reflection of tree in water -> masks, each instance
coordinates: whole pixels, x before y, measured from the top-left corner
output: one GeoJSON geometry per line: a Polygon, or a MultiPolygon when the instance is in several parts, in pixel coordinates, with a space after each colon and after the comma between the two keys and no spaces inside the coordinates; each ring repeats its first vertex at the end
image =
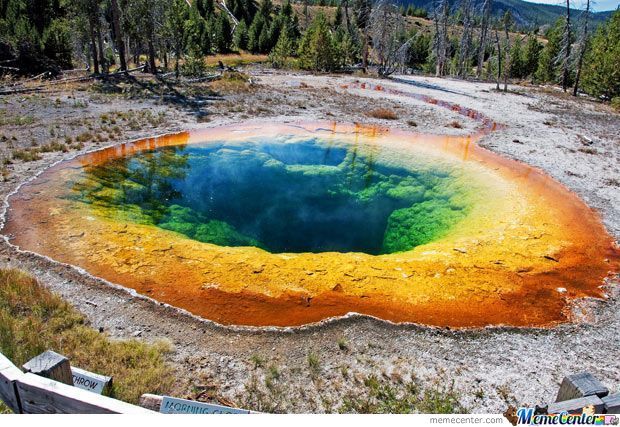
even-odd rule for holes
{"type": "Polygon", "coordinates": [[[378,147],[363,145],[356,141],[347,151],[347,154],[341,167],[346,174],[346,187],[351,191],[355,192],[369,188],[376,182],[379,177],[375,174],[376,160],[378,152],[378,147]]]}
{"type": "Polygon", "coordinates": [[[99,166],[86,166],[81,178],[73,187],[77,200],[105,208],[99,212],[116,220],[152,224],[202,242],[228,246],[255,246],[276,252],[339,251],[358,251],[377,254],[407,250],[440,236],[466,213],[451,200],[457,188],[449,170],[423,162],[413,170],[381,160],[380,147],[356,142],[345,146],[335,141],[318,141],[313,139],[289,144],[262,142],[258,144],[212,144],[208,148],[177,146],[145,151],[133,156],[115,158],[99,166]]]}
{"type": "Polygon", "coordinates": [[[187,176],[189,155],[182,153],[186,146],[179,145],[141,152],[137,155],[129,157],[117,157],[101,165],[84,167],[83,177],[74,184],[73,191],[77,193],[79,200],[91,204],[117,209],[126,206],[137,206],[156,222],[164,213],[170,201],[181,197],[180,193],[173,187],[173,180],[183,180],[187,176]]]}

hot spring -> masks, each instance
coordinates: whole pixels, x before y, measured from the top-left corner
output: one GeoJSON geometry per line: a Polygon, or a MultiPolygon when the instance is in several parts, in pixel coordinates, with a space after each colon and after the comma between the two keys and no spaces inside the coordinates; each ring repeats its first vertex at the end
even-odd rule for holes
{"type": "Polygon", "coordinates": [[[480,149],[471,138],[427,136],[351,125],[304,124],[221,127],[139,141],[90,153],[55,165],[11,196],[5,231],[18,246],[82,268],[95,275],[222,324],[295,326],[356,312],[392,321],[463,327],[497,324],[546,325],[567,320],[567,301],[572,298],[602,295],[599,287],[607,273],[615,268],[613,243],[595,213],[568,190],[536,170],[480,149]]]}

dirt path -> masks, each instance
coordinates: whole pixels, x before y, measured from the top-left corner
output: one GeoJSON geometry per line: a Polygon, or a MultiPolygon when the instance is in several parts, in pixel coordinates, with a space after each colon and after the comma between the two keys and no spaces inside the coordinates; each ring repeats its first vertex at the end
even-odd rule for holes
{"type": "MultiPolygon", "coordinates": [[[[620,316],[617,281],[609,290],[610,298],[605,302],[583,300],[575,310],[579,323],[546,330],[491,328],[473,331],[457,331],[393,325],[371,319],[354,317],[325,325],[286,331],[250,331],[221,328],[165,306],[129,294],[70,268],[31,254],[19,253],[4,243],[0,249],[2,264],[29,270],[87,315],[94,327],[101,327],[116,337],[140,337],[147,340],[168,339],[175,347],[170,356],[179,373],[178,394],[188,393],[191,388],[209,390],[243,405],[288,412],[336,411],[348,408],[342,406],[343,400],[364,399],[369,393],[369,375],[402,391],[412,376],[425,388],[450,389],[452,382],[462,404],[473,412],[501,412],[510,403],[531,405],[552,400],[563,375],[589,370],[615,391],[620,387],[620,316]]],[[[88,132],[88,120],[101,123],[101,116],[116,112],[151,110],[162,114],[162,120],[136,118],[135,131],[125,131],[108,139],[120,142],[143,135],[250,119],[258,121],[315,120],[361,121],[411,129],[429,133],[464,134],[473,132],[480,123],[454,112],[414,98],[360,89],[343,89],[356,78],[277,74],[254,70],[253,77],[259,87],[246,91],[224,93],[223,99],[207,105],[209,123],[203,124],[204,114],[166,102],[165,98],[129,99],[78,91],[33,98],[10,97],[3,101],[6,108],[34,118],[31,125],[5,124],[0,130],[16,148],[45,143],[50,137],[48,128],[56,124],[67,133],[88,132]],[[379,106],[393,109],[400,119],[389,121],[368,118],[364,113],[379,106]],[[68,122],[77,118],[85,121],[72,128],[68,122]],[[55,107],[56,96],[64,103],[55,107]]],[[[516,88],[519,93],[499,94],[490,90],[493,85],[416,77],[401,77],[402,81],[380,82],[399,91],[427,95],[481,111],[508,127],[483,137],[483,146],[540,168],[570,188],[601,213],[605,225],[616,239],[620,238],[620,118],[603,106],[587,102],[577,103],[564,95],[516,88]]],[[[19,183],[69,153],[51,152],[32,162],[15,162],[7,167],[2,187],[3,196],[14,189],[19,183]]],[[[80,151],[111,143],[86,141],[80,151]]]]}

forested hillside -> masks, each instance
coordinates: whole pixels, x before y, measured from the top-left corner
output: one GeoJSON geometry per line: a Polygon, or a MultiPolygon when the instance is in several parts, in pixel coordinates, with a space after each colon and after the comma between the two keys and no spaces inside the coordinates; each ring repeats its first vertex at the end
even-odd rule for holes
{"type": "Polygon", "coordinates": [[[348,0],[328,6],[289,3],[276,4],[269,0],[229,0],[225,3],[212,0],[34,0],[0,0],[0,69],[3,73],[30,74],[45,72],[55,75],[64,69],[84,68],[98,75],[139,66],[154,74],[171,69],[177,75],[199,76],[206,72],[205,57],[234,52],[268,55],[271,66],[326,72],[357,69],[387,76],[395,72],[419,72],[496,81],[498,90],[502,82],[505,90],[510,79],[525,79],[535,83],[559,83],[566,91],[570,87],[576,95],[580,88],[593,95],[611,98],[619,95],[618,85],[620,65],[620,12],[615,12],[609,20],[595,29],[595,15],[587,10],[577,16],[569,9],[543,32],[520,32],[516,17],[508,10],[498,19],[492,11],[509,1],[516,5],[518,0],[485,0],[481,7],[475,0],[461,0],[455,4],[439,0],[430,14],[424,9],[409,7],[405,9],[390,0],[348,0]]]}
{"type": "MultiPolygon", "coordinates": [[[[502,17],[506,12],[510,12],[513,17],[516,24],[521,27],[532,29],[540,26],[553,24],[557,19],[563,17],[565,13],[565,7],[558,5],[542,4],[528,2],[521,0],[495,0],[492,5],[492,15],[496,17],[502,17]]],[[[427,10],[433,10],[435,1],[433,0],[401,0],[400,2],[406,9],[409,5],[427,10]]],[[[612,12],[606,11],[606,12],[591,13],[592,22],[596,24],[602,23],[610,17],[612,12]]],[[[572,14],[577,17],[582,11],[572,7],[572,14]]],[[[457,7],[459,0],[450,0],[451,7],[457,7]]],[[[482,7],[483,1],[477,1],[478,6],[482,7]]]]}

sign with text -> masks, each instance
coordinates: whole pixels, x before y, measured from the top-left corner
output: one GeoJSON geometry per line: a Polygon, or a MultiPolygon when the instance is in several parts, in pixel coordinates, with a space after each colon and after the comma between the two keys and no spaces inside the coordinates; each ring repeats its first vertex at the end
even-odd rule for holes
{"type": "Polygon", "coordinates": [[[83,370],[79,368],[71,367],[71,370],[73,378],[73,384],[75,387],[90,391],[99,394],[108,394],[108,392],[112,382],[112,378],[83,370]]]}
{"type": "Polygon", "coordinates": [[[163,398],[160,409],[160,413],[171,414],[250,414],[249,410],[238,409],[224,406],[176,398],[165,396],[163,398]]]}

